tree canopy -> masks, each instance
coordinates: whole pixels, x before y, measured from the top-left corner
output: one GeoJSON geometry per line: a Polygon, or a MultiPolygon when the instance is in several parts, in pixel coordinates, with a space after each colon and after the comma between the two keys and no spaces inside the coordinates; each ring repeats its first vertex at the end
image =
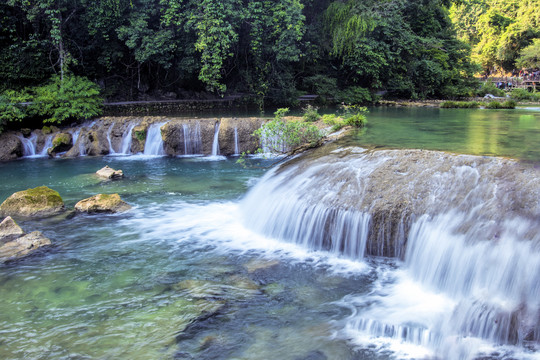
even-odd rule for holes
{"type": "MultiPolygon", "coordinates": [[[[470,48],[457,38],[448,13],[449,2],[441,0],[349,0],[345,1],[281,0],[250,1],[246,0],[101,0],[8,0],[0,4],[0,92],[7,90],[17,91],[29,87],[42,86],[58,75],[61,87],[65,78],[84,77],[98,84],[105,98],[111,100],[135,100],[158,99],[168,96],[183,98],[234,93],[248,94],[257,104],[291,104],[303,93],[317,93],[324,102],[363,102],[372,100],[378,94],[416,98],[459,96],[467,93],[475,69],[469,60],[470,48]]],[[[509,26],[503,16],[500,23],[509,26]]]]}

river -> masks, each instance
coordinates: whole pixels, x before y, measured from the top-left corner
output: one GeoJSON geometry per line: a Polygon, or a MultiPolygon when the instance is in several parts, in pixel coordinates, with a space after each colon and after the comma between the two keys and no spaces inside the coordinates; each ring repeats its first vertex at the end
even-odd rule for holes
{"type": "Polygon", "coordinates": [[[522,108],[514,113],[427,109],[371,109],[368,128],[319,155],[268,169],[271,160],[254,160],[254,167],[240,167],[235,158],[209,157],[113,156],[66,159],[31,158],[0,164],[0,200],[21,189],[44,185],[59,191],[69,209],[80,199],[99,193],[118,193],[135,208],[123,215],[63,215],[47,219],[19,222],[26,231],[40,230],[54,242],[52,247],[20,261],[0,266],[0,358],[5,359],[361,359],[457,359],[539,359],[540,249],[538,192],[540,177],[537,172],[540,111],[522,108]],[[524,164],[508,160],[445,153],[364,149],[370,147],[435,149],[475,155],[498,155],[527,160],[524,164]],[[92,174],[105,165],[124,170],[124,180],[103,182],[92,174]],[[391,225],[386,213],[401,219],[391,225]]]}

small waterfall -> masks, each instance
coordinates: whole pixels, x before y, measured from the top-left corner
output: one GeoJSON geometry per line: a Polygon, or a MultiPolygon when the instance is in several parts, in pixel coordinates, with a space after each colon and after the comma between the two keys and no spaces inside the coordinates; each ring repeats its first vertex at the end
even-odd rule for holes
{"type": "Polygon", "coordinates": [[[143,155],[166,155],[164,150],[163,141],[161,133],[161,128],[166,122],[162,122],[160,123],[156,123],[152,124],[148,127],[146,140],[143,155]]]}
{"type": "Polygon", "coordinates": [[[200,128],[200,123],[196,121],[196,124],[194,128],[191,127],[190,124],[184,123],[183,125],[184,147],[184,155],[191,155],[202,154],[202,140],[200,128]]]}
{"type": "Polygon", "coordinates": [[[19,136],[17,137],[21,140],[23,147],[23,156],[25,157],[29,157],[36,156],[36,146],[37,136],[36,134],[32,134],[30,138],[26,138],[23,136],[19,136]]]}
{"type": "Polygon", "coordinates": [[[268,173],[248,194],[242,204],[244,224],[257,232],[279,240],[296,243],[317,251],[329,251],[361,262],[366,255],[391,255],[400,257],[395,266],[382,271],[371,294],[343,298],[341,305],[352,310],[352,315],[338,322],[339,334],[359,345],[372,347],[383,352],[390,350],[407,358],[438,358],[450,360],[472,360],[498,350],[501,345],[512,354],[535,350],[531,358],[514,354],[512,358],[537,359],[540,348],[540,205],[537,195],[540,191],[540,173],[532,167],[522,166],[511,160],[414,150],[387,150],[371,151],[351,147],[326,154],[296,159],[268,173]]]}
{"type": "Polygon", "coordinates": [[[107,132],[107,139],[109,146],[109,155],[113,155],[116,154],[116,153],[112,145],[111,139],[111,135],[113,128],[115,124],[114,121],[110,126],[107,132]]]}
{"type": "Polygon", "coordinates": [[[215,123],[215,128],[213,141],[212,150],[212,156],[216,156],[219,155],[219,135],[220,123],[219,121],[215,123]]]}
{"type": "Polygon", "coordinates": [[[73,144],[77,144],[76,143],[79,137],[81,130],[81,128],[79,128],[73,132],[72,133],[72,140],[73,138],[72,142],[73,144]]]}
{"type": "Polygon", "coordinates": [[[239,155],[240,153],[239,147],[238,134],[238,130],[236,126],[235,125],[234,132],[234,145],[235,143],[234,150],[234,155],[239,155]]]}
{"type": "Polygon", "coordinates": [[[127,155],[131,154],[132,134],[133,128],[139,124],[137,123],[131,123],[123,134],[120,152],[120,154],[127,155]]]}
{"type": "Polygon", "coordinates": [[[47,150],[53,146],[52,143],[53,135],[51,134],[49,135],[48,135],[45,141],[45,143],[40,153],[38,154],[41,156],[48,156],[48,154],[47,150]]]}

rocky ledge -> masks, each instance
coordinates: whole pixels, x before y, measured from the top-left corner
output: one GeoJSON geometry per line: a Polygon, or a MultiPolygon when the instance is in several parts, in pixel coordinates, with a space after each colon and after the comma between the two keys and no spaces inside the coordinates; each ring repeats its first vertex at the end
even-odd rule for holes
{"type": "Polygon", "coordinates": [[[25,256],[44,246],[51,244],[51,241],[40,232],[36,231],[26,234],[23,231],[9,215],[0,224],[0,263],[20,258],[25,256]]]}

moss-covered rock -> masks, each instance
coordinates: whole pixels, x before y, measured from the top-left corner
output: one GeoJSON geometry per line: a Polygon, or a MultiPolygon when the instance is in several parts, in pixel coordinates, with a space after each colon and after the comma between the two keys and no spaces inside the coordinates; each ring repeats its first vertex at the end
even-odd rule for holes
{"type": "Polygon", "coordinates": [[[57,133],[54,137],[52,141],[52,147],[48,149],[48,152],[49,156],[54,156],[58,153],[65,152],[69,150],[72,146],[73,136],[69,133],[57,133]]]}
{"type": "Polygon", "coordinates": [[[93,213],[112,213],[123,212],[131,209],[131,206],[122,200],[118,194],[99,194],[80,201],[75,205],[75,210],[80,212],[93,213]]]}
{"type": "Polygon", "coordinates": [[[44,217],[54,215],[64,211],[64,203],[58,192],[51,189],[45,186],[41,186],[36,188],[17,192],[8,197],[0,206],[0,216],[31,217],[44,217]]]}
{"type": "Polygon", "coordinates": [[[131,149],[132,153],[136,153],[143,152],[144,150],[145,143],[147,132],[148,126],[149,125],[145,123],[145,124],[138,125],[133,128],[132,133],[132,142],[131,149]]]}

